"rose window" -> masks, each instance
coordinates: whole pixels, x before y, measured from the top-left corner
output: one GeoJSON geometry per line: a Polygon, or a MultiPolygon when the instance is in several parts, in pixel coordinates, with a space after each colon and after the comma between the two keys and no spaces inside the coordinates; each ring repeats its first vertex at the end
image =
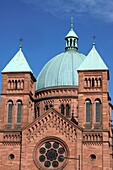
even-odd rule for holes
{"type": "Polygon", "coordinates": [[[40,168],[53,170],[54,169],[59,169],[63,168],[66,164],[67,160],[65,159],[67,156],[67,147],[64,143],[63,141],[63,143],[60,141],[53,139],[50,140],[50,138],[44,142],[40,143],[41,144],[36,147],[35,155],[36,159],[35,160],[36,165],[40,168]]]}

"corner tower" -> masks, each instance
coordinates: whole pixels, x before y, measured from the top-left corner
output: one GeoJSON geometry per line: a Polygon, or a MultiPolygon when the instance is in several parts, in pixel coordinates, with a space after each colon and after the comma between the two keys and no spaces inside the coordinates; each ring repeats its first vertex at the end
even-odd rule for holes
{"type": "Polygon", "coordinates": [[[79,124],[83,129],[83,155],[84,161],[83,159],[84,168],[82,169],[87,169],[88,166],[89,168],[90,169],[98,169],[98,167],[102,167],[108,169],[110,169],[110,167],[112,163],[112,131],[111,126],[112,110],[112,106],[110,103],[110,99],[108,89],[109,71],[96,49],[94,43],[93,47],[86,58],[83,62],[78,69],[79,78],[78,93],[78,120],[79,124]],[[89,159],[86,155],[90,156],[91,160],[97,160],[96,164],[94,165],[89,159]],[[87,166],[86,164],[87,161],[87,166]]]}
{"type": "Polygon", "coordinates": [[[109,101],[108,86],[109,75],[109,71],[107,67],[100,56],[95,47],[95,45],[93,45],[93,47],[86,58],[83,62],[78,69],[79,76],[78,95],[79,106],[82,106],[80,107],[79,108],[79,123],[81,127],[86,128],[96,128],[109,129],[109,116],[108,114],[109,110],[108,105],[109,101]],[[84,111],[85,109],[85,113],[84,115],[84,111]]]}
{"type": "Polygon", "coordinates": [[[2,73],[2,94],[1,92],[2,98],[2,106],[1,110],[2,110],[0,117],[1,117],[0,120],[1,120],[0,125],[1,128],[8,128],[10,129],[21,128],[30,123],[34,120],[34,94],[35,90],[34,85],[35,87],[35,81],[36,81],[32,71],[27,61],[26,60],[24,55],[22,51],[22,46],[20,43],[20,48],[19,50],[9,63],[6,66],[3,70],[2,73]]]}

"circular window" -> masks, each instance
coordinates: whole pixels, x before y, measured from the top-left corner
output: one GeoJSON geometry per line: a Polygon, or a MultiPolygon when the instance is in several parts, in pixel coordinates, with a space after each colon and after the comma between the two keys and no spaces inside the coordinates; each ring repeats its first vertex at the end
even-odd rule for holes
{"type": "Polygon", "coordinates": [[[47,150],[46,157],[47,155],[47,159],[51,161],[56,160],[56,159],[58,155],[57,151],[53,149],[49,149],[51,150],[47,150]]]}
{"type": "Polygon", "coordinates": [[[57,138],[55,138],[49,137],[49,139],[47,138],[43,141],[38,144],[37,145],[35,149],[34,155],[34,159],[36,166],[40,168],[41,169],[45,170],[48,169],[53,170],[55,168],[57,170],[60,168],[63,168],[66,164],[67,160],[64,158],[68,156],[68,152],[67,145],[62,141],[61,141],[57,138]]]}
{"type": "Polygon", "coordinates": [[[49,149],[50,147],[51,149],[51,144],[52,143],[49,142],[45,143],[45,148],[49,149]]]}
{"type": "Polygon", "coordinates": [[[43,147],[44,148],[40,148],[40,154],[44,154],[46,151],[47,150],[43,147]]]}
{"type": "Polygon", "coordinates": [[[16,157],[15,156],[14,154],[10,154],[9,157],[10,160],[12,160],[16,157]]]}
{"type": "Polygon", "coordinates": [[[53,148],[56,149],[59,147],[59,143],[58,142],[54,142],[53,144],[53,148]]]}
{"type": "Polygon", "coordinates": [[[91,154],[90,157],[90,159],[94,161],[95,159],[96,161],[96,155],[95,154],[91,154]]]}

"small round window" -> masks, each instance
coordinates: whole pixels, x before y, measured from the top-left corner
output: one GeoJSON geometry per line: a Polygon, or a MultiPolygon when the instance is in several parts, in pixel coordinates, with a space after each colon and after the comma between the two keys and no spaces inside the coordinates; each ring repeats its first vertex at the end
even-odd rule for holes
{"type": "Polygon", "coordinates": [[[44,170],[49,169],[47,170],[51,169],[51,170],[55,169],[57,170],[62,167],[63,168],[66,164],[67,160],[64,158],[68,156],[68,154],[67,145],[63,142],[55,138],[49,137],[51,138],[47,139],[46,140],[41,142],[36,146],[34,154],[34,159],[35,163],[39,168],[44,170]]]}
{"type": "Polygon", "coordinates": [[[96,155],[95,154],[91,154],[90,157],[91,160],[94,161],[96,160],[96,155]]]}
{"type": "Polygon", "coordinates": [[[15,156],[14,154],[10,154],[9,157],[10,160],[14,160],[15,156]]]}

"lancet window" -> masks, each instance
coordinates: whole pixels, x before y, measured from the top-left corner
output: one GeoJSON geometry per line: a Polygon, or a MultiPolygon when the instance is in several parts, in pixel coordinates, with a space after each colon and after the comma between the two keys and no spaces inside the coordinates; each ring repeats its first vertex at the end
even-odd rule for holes
{"type": "Polygon", "coordinates": [[[70,115],[70,105],[68,104],[65,105],[63,104],[60,105],[60,110],[61,114],[66,116],[67,117],[71,116],[70,115]]]}
{"type": "Polygon", "coordinates": [[[88,98],[85,103],[86,105],[86,123],[90,123],[91,115],[91,102],[88,98]]]}
{"type": "Polygon", "coordinates": [[[40,107],[38,105],[37,109],[38,113],[38,118],[40,115],[40,107]]]}
{"type": "Polygon", "coordinates": [[[66,117],[69,117],[70,113],[70,108],[69,104],[66,104],[66,117]]]}
{"type": "Polygon", "coordinates": [[[44,110],[47,110],[54,107],[54,105],[49,103],[50,102],[46,103],[45,108],[44,106],[44,110]]]}
{"type": "Polygon", "coordinates": [[[64,104],[61,104],[61,114],[64,115],[64,104]]]}
{"type": "Polygon", "coordinates": [[[96,112],[96,123],[99,123],[100,122],[101,110],[101,104],[99,99],[96,99],[95,104],[96,110],[95,108],[96,112]]]}
{"type": "Polygon", "coordinates": [[[22,110],[22,103],[23,102],[19,101],[17,103],[17,123],[21,123],[22,110]]]}
{"type": "Polygon", "coordinates": [[[45,110],[48,110],[49,109],[48,105],[45,105],[45,110]]]}
{"type": "Polygon", "coordinates": [[[8,103],[8,123],[11,124],[12,122],[12,115],[13,107],[13,103],[14,102],[10,101],[8,103]]]}

